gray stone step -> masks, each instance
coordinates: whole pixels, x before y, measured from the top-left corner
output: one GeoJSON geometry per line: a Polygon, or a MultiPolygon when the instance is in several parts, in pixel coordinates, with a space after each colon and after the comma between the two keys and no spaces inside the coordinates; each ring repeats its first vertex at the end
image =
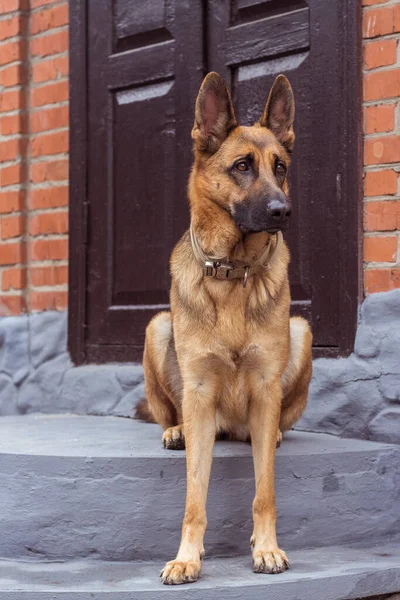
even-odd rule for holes
{"type": "Polygon", "coordinates": [[[182,586],[163,586],[158,577],[162,563],[107,563],[99,561],[80,560],[62,563],[0,561],[0,600],[152,600],[164,598],[190,600],[351,600],[392,593],[400,591],[400,556],[399,545],[388,545],[364,549],[326,547],[309,551],[299,550],[292,553],[291,570],[275,576],[251,573],[250,557],[204,560],[202,578],[195,583],[182,586]]]}
{"type": "MultiPolygon", "coordinates": [[[[29,415],[0,418],[0,556],[12,558],[30,557],[63,558],[93,557],[104,560],[157,560],[172,558],[178,547],[185,496],[185,453],[161,448],[161,432],[158,426],[112,417],[96,417],[64,415],[29,415]]],[[[400,446],[337,438],[322,434],[290,432],[277,452],[276,475],[278,518],[278,534],[281,547],[287,551],[290,559],[295,549],[384,540],[400,530],[399,472],[400,446]]],[[[208,505],[209,525],[205,540],[207,556],[233,556],[246,554],[252,529],[251,508],[254,491],[254,479],[250,445],[242,443],[216,442],[208,505]]]]}

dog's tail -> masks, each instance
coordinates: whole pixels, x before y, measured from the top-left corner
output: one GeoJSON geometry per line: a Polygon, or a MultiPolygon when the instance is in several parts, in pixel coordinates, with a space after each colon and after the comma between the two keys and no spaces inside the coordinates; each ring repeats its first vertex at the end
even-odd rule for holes
{"type": "Polygon", "coordinates": [[[156,422],[152,413],[150,407],[146,398],[142,398],[136,406],[134,418],[149,423],[154,423],[156,422]]]}

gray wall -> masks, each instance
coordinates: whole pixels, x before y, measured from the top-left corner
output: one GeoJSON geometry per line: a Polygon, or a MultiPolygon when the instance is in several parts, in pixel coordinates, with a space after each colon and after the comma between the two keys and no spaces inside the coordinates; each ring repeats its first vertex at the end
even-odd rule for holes
{"type": "Polygon", "coordinates": [[[314,361],[313,374],[307,409],[296,428],[304,431],[326,432],[341,436],[371,439],[400,444],[400,289],[394,291],[370,295],[360,307],[358,325],[354,351],[348,358],[332,359],[319,359],[314,361]]]}
{"type": "MultiPolygon", "coordinates": [[[[66,349],[67,313],[45,312],[17,317],[4,317],[0,319],[0,415],[23,414],[33,412],[55,413],[70,412],[79,414],[132,416],[136,402],[144,395],[142,367],[135,364],[73,367],[66,349]]],[[[348,358],[315,360],[308,406],[296,429],[308,431],[327,432],[337,435],[400,443],[400,290],[373,295],[366,299],[360,309],[354,353],[348,358]]]]}

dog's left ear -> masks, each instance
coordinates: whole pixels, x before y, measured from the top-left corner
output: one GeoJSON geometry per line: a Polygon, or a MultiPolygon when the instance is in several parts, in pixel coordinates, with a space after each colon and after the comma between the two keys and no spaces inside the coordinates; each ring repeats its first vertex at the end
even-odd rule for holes
{"type": "Polygon", "coordinates": [[[230,95],[224,80],[217,72],[210,72],[204,79],[199,91],[196,102],[194,125],[192,131],[192,138],[194,139],[197,150],[207,153],[212,154],[217,151],[230,132],[237,124],[230,95]]]}
{"type": "Polygon", "coordinates": [[[290,84],[288,80],[283,74],[277,76],[269,94],[262,117],[260,121],[261,126],[266,127],[272,131],[276,137],[290,153],[294,144],[294,135],[293,126],[295,111],[294,95],[290,84]]]}

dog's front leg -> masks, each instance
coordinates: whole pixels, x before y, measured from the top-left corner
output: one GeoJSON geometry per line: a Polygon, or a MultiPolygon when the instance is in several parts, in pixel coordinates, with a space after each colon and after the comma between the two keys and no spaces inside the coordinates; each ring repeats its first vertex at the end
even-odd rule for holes
{"type": "Polygon", "coordinates": [[[183,417],[186,443],[187,487],[186,506],[182,529],[182,534],[180,546],[176,559],[167,563],[161,574],[162,582],[166,584],[181,584],[196,581],[199,577],[204,550],[203,540],[207,524],[206,511],[206,501],[216,432],[215,403],[212,382],[200,378],[192,385],[184,385],[183,404],[183,417]]]}
{"type": "Polygon", "coordinates": [[[278,547],[276,535],[276,513],[274,483],[274,463],[282,394],[280,379],[257,386],[253,389],[250,407],[250,429],[253,453],[256,482],[256,493],[253,505],[253,514],[254,528],[251,541],[253,556],[253,570],[258,573],[280,573],[288,568],[288,560],[285,553],[278,547]]]}

